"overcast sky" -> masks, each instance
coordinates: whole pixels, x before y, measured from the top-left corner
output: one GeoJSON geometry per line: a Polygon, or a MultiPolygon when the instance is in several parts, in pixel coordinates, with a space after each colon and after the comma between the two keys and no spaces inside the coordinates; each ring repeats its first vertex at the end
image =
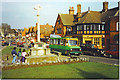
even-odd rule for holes
{"type": "Polygon", "coordinates": [[[75,11],[74,13],[78,12],[77,11],[77,4],[81,4],[81,8],[82,12],[84,12],[88,10],[88,7],[90,7],[90,10],[95,11],[101,11],[103,7],[103,2],[101,1],[109,1],[109,6],[108,4],[109,9],[112,8],[117,7],[118,5],[118,0],[83,0],[81,1],[83,2],[79,2],[82,0],[60,0],[61,1],[55,0],[35,0],[37,1],[33,0],[24,0],[26,1],[20,0],[3,0],[2,3],[1,5],[0,3],[0,8],[1,8],[3,9],[0,9],[1,14],[2,12],[1,18],[2,16],[2,23],[7,23],[12,26],[10,27],[13,28],[18,28],[23,29],[24,27],[29,28],[27,27],[35,26],[35,25],[37,21],[37,12],[38,11],[34,10],[35,5],[40,4],[41,7],[40,12],[40,23],[41,25],[45,25],[47,23],[51,25],[55,26],[55,22],[57,18],[58,14],[58,13],[62,13],[67,14],[69,13],[69,6],[73,6],[75,11]],[[2,7],[1,6],[2,4],[2,7]]]}

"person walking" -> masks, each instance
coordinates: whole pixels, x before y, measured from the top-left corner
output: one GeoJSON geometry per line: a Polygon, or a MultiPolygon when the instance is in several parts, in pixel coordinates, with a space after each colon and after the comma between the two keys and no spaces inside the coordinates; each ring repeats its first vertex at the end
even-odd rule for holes
{"type": "Polygon", "coordinates": [[[17,52],[16,51],[16,47],[14,47],[11,53],[13,56],[12,64],[15,63],[16,59],[17,52]]]}
{"type": "Polygon", "coordinates": [[[25,57],[27,54],[25,51],[25,49],[23,49],[22,56],[22,63],[25,63],[25,57]]]}
{"type": "Polygon", "coordinates": [[[18,57],[18,61],[17,59],[19,65],[21,60],[22,54],[21,49],[20,47],[17,55],[18,57]]]}

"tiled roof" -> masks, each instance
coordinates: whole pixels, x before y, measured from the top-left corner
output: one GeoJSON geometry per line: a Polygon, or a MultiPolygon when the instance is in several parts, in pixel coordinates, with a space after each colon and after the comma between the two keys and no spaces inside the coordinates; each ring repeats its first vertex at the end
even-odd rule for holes
{"type": "Polygon", "coordinates": [[[62,21],[63,25],[72,25],[74,20],[74,15],[68,14],[59,14],[62,21]]]}
{"type": "MultiPolygon", "coordinates": [[[[52,25],[47,25],[49,24],[45,25],[40,25],[40,33],[46,35],[44,36],[49,36],[54,29],[52,25]]],[[[31,27],[27,29],[26,27],[24,30],[26,33],[30,28],[30,32],[33,28],[34,32],[38,31],[37,30],[37,26],[33,27],[31,27]]],[[[23,33],[24,35],[24,32],[23,33]]]]}
{"type": "Polygon", "coordinates": [[[78,24],[85,23],[101,23],[101,13],[97,11],[89,11],[82,13],[82,15],[81,16],[77,16],[81,18],[79,22],[78,20],[78,24]]]}
{"type": "Polygon", "coordinates": [[[108,11],[102,13],[101,18],[102,21],[108,21],[110,17],[117,16],[118,15],[117,12],[119,12],[119,8],[117,6],[116,8],[108,9],[108,11]]]}

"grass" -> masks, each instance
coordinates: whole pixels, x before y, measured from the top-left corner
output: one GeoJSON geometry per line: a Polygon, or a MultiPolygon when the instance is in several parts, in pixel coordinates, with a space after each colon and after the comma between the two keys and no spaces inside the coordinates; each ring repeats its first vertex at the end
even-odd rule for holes
{"type": "Polygon", "coordinates": [[[88,79],[94,79],[92,78],[99,79],[106,79],[104,78],[114,79],[119,78],[119,66],[110,65],[106,64],[99,63],[87,62],[82,62],[84,63],[80,63],[68,64],[60,65],[44,66],[38,67],[26,68],[20,69],[4,70],[2,72],[2,78],[73,78],[88,79]]]}
{"type": "MultiPolygon", "coordinates": [[[[2,59],[5,60],[7,59],[7,55],[11,61],[12,57],[13,59],[11,52],[13,50],[14,46],[8,46],[2,50],[2,59]]],[[[17,53],[19,50],[19,48],[17,46],[16,49],[17,53]]],[[[21,46],[21,51],[23,51],[23,48],[21,46]]],[[[27,48],[26,51],[27,52],[28,52],[27,48]]]]}

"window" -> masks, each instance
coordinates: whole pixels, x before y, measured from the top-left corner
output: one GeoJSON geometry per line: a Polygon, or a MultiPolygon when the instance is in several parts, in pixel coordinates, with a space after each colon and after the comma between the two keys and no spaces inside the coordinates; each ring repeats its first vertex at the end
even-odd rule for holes
{"type": "Polygon", "coordinates": [[[82,30],[83,25],[80,25],[80,30],[82,30]]]}
{"type": "Polygon", "coordinates": [[[86,25],[84,25],[84,30],[86,30],[86,25]]]}
{"type": "Polygon", "coordinates": [[[102,30],[104,30],[104,25],[102,25],[102,30]]]}
{"type": "Polygon", "coordinates": [[[80,30],[80,26],[78,24],[77,26],[77,31],[79,31],[80,30]]]}
{"type": "Polygon", "coordinates": [[[90,30],[92,30],[92,25],[90,25],[90,30]]]}
{"type": "Polygon", "coordinates": [[[60,20],[58,20],[58,24],[60,24],[60,20]]]}
{"type": "Polygon", "coordinates": [[[100,24],[99,26],[99,31],[100,29],[100,24]]]}
{"type": "Polygon", "coordinates": [[[58,39],[55,39],[55,44],[58,44],[58,39]]]}
{"type": "Polygon", "coordinates": [[[99,38],[94,38],[94,44],[99,45],[99,38]]]}
{"type": "Polygon", "coordinates": [[[94,30],[96,30],[96,25],[94,25],[94,30]]]}
{"type": "Polygon", "coordinates": [[[58,39],[58,45],[60,45],[60,39],[58,39]]]}
{"type": "Polygon", "coordinates": [[[53,40],[51,38],[50,43],[51,44],[53,44],[53,40]]]}
{"type": "Polygon", "coordinates": [[[68,41],[69,45],[77,45],[77,41],[73,40],[70,40],[68,41]]]}
{"type": "Polygon", "coordinates": [[[61,34],[61,28],[57,29],[58,32],[56,33],[61,34]]]}
{"type": "Polygon", "coordinates": [[[102,46],[106,45],[105,44],[105,38],[102,38],[102,46]]]}
{"type": "Polygon", "coordinates": [[[89,25],[86,25],[87,29],[88,31],[89,29],[89,25]]]}
{"type": "Polygon", "coordinates": [[[99,25],[96,25],[96,30],[99,30],[99,25]]]}
{"type": "Polygon", "coordinates": [[[120,22],[117,22],[116,25],[116,31],[119,31],[120,22]]]}
{"type": "Polygon", "coordinates": [[[62,46],[63,44],[63,40],[61,38],[60,43],[62,46]]]}
{"type": "Polygon", "coordinates": [[[67,28],[67,31],[71,31],[71,28],[67,28]]]}

